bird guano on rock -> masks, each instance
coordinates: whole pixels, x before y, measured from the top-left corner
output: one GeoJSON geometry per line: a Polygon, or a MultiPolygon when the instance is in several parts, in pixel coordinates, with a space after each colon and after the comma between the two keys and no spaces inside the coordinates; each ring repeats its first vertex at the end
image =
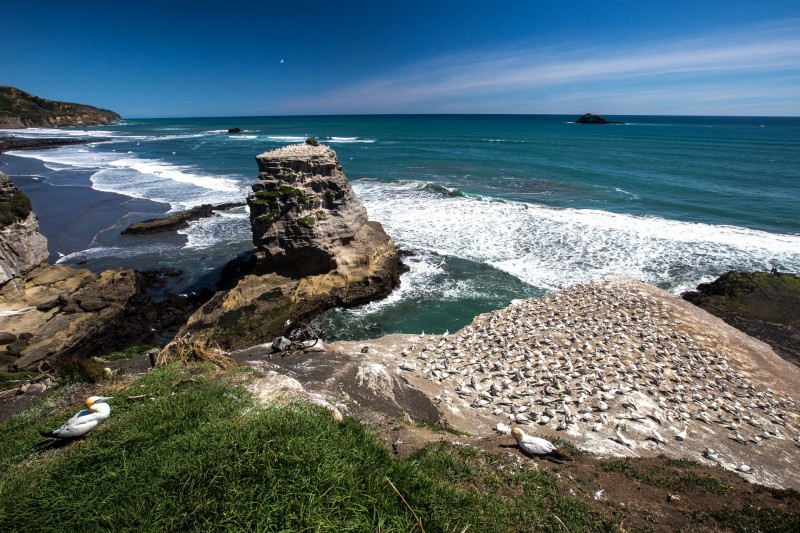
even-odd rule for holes
{"type": "Polygon", "coordinates": [[[518,427],[514,427],[511,431],[512,436],[514,437],[521,450],[528,455],[540,457],[553,458],[560,460],[571,460],[559,452],[557,447],[551,442],[542,438],[530,436],[524,433],[524,431],[518,427]]]}
{"type": "Polygon", "coordinates": [[[51,432],[41,432],[42,436],[51,438],[66,439],[82,437],[97,427],[99,424],[110,416],[111,408],[105,401],[112,399],[112,397],[92,396],[85,400],[85,404],[87,408],[80,411],[73,416],[59,428],[51,432]]]}

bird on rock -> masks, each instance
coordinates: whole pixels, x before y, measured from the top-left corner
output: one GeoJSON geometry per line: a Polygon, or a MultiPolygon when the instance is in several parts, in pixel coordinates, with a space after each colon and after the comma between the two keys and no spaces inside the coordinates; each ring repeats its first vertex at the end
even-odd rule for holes
{"type": "Polygon", "coordinates": [[[518,427],[514,427],[511,431],[512,436],[514,437],[522,451],[528,455],[552,458],[560,460],[569,460],[569,458],[560,453],[555,445],[551,442],[542,438],[530,436],[524,433],[524,431],[518,427]]]}
{"type": "Polygon", "coordinates": [[[85,404],[87,408],[80,411],[73,416],[59,428],[51,432],[41,432],[42,436],[60,439],[65,439],[82,437],[97,427],[99,424],[110,416],[111,408],[105,401],[113,397],[92,396],[86,399],[85,404]]]}

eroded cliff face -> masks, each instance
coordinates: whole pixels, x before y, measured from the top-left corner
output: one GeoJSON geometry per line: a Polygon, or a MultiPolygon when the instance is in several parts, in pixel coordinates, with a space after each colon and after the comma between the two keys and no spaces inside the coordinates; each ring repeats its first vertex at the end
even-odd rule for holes
{"type": "Polygon", "coordinates": [[[393,243],[378,222],[368,221],[367,212],[353,191],[333,150],[327,147],[303,144],[289,146],[257,156],[259,175],[248,198],[256,259],[248,272],[229,290],[219,292],[190,318],[181,334],[214,341],[226,348],[241,348],[267,341],[335,306],[353,306],[386,296],[398,283],[402,266],[393,243]]]}
{"type": "Polygon", "coordinates": [[[36,267],[46,262],[48,255],[47,240],[39,231],[38,219],[30,209],[30,204],[26,197],[14,186],[12,180],[4,174],[0,173],[0,223],[0,281],[0,287],[14,279],[23,276],[36,267]]]}

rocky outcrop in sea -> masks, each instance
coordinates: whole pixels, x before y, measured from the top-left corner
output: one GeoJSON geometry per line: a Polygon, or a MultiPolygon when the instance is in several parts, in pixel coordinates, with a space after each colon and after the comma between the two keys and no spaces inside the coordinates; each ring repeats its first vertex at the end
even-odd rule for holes
{"type": "Polygon", "coordinates": [[[610,121],[601,116],[592,114],[590,113],[586,113],[574,121],[577,124],[599,124],[603,125],[608,124],[625,124],[622,122],[610,121]]]}
{"type": "Polygon", "coordinates": [[[218,293],[191,317],[182,333],[212,339],[227,348],[241,348],[266,341],[334,306],[352,306],[385,296],[398,284],[402,266],[394,244],[378,222],[368,221],[367,212],[353,191],[333,150],[328,147],[301,144],[288,146],[257,156],[259,174],[248,200],[255,252],[249,263],[240,266],[234,280],[223,279],[229,288],[218,293]]]}

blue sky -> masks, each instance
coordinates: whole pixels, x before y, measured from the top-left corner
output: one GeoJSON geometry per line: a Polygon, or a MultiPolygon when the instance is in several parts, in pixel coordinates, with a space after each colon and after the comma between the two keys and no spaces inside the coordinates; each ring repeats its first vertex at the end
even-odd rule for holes
{"type": "Polygon", "coordinates": [[[0,17],[0,82],[49,99],[82,102],[114,110],[126,117],[155,117],[388,113],[492,113],[748,115],[800,116],[800,1],[646,1],[581,0],[418,2],[236,2],[165,2],[113,0],[101,2],[7,2],[0,17]]]}

